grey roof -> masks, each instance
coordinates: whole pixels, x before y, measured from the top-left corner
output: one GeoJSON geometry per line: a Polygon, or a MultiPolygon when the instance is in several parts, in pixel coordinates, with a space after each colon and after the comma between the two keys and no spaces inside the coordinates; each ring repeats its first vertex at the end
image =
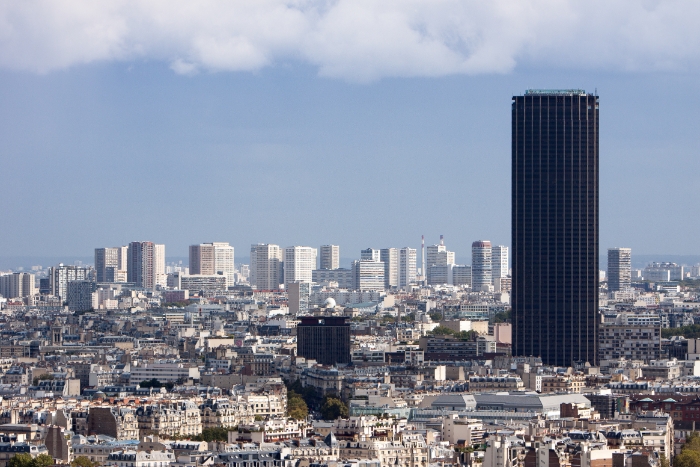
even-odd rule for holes
{"type": "Polygon", "coordinates": [[[331,431],[326,437],[324,440],[325,444],[329,446],[330,447],[336,447],[338,446],[338,442],[333,432],[331,431]]]}
{"type": "Polygon", "coordinates": [[[476,410],[498,410],[522,412],[546,412],[555,410],[559,410],[561,403],[580,403],[590,408],[590,401],[581,394],[546,395],[542,395],[535,393],[493,393],[489,394],[476,394],[473,396],[476,401],[476,410]]]}
{"type": "Polygon", "coordinates": [[[461,410],[472,409],[477,406],[474,395],[468,394],[443,394],[434,399],[430,407],[434,409],[439,409],[443,408],[453,410],[461,410]]]}

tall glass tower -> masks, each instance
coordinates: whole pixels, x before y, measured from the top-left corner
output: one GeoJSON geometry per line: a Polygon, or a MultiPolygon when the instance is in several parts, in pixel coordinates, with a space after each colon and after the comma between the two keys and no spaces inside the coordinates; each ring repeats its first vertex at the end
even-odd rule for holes
{"type": "Polygon", "coordinates": [[[513,356],[540,356],[544,364],[562,366],[584,363],[597,364],[599,314],[598,303],[599,247],[599,96],[573,90],[529,90],[522,96],[513,96],[512,111],[512,285],[513,356]]]}

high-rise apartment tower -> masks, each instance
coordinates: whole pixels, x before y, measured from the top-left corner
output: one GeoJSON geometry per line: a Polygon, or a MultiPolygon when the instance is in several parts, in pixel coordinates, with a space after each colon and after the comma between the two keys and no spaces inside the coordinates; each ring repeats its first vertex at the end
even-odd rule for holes
{"type": "Polygon", "coordinates": [[[495,284],[497,279],[504,278],[509,275],[509,247],[500,245],[498,246],[493,246],[492,249],[491,260],[492,276],[495,284]]]}
{"type": "Polygon", "coordinates": [[[608,291],[619,291],[631,286],[631,248],[610,248],[608,251],[608,267],[607,271],[608,275],[608,291]]]}
{"type": "Polygon", "coordinates": [[[167,282],[167,277],[165,273],[165,245],[161,244],[155,244],[146,240],[145,242],[131,242],[128,247],[127,270],[127,278],[128,282],[133,282],[136,286],[154,290],[157,285],[165,286],[167,282]]]}
{"type": "Polygon", "coordinates": [[[234,248],[226,242],[215,242],[189,246],[189,273],[193,275],[224,275],[228,286],[234,285],[235,274],[234,263],[234,248]]]}
{"type": "Polygon", "coordinates": [[[7,298],[20,298],[29,297],[37,293],[38,291],[35,286],[35,275],[30,273],[18,272],[0,275],[0,296],[7,298]]]}
{"type": "Polygon", "coordinates": [[[360,259],[364,261],[373,261],[377,262],[380,261],[380,250],[378,249],[369,248],[361,250],[361,255],[360,259]]]}
{"type": "Polygon", "coordinates": [[[317,260],[317,249],[303,246],[292,246],[284,249],[284,281],[285,287],[294,282],[312,283],[312,271],[316,268],[317,260]]]}
{"type": "Polygon", "coordinates": [[[193,275],[215,275],[215,252],[214,245],[210,243],[191,245],[189,247],[189,273],[193,275]]]}
{"type": "Polygon", "coordinates": [[[399,250],[399,287],[405,287],[416,282],[417,268],[417,253],[416,249],[405,247],[399,250]]]}
{"type": "Polygon", "coordinates": [[[259,290],[277,290],[283,281],[282,258],[282,251],[278,245],[270,244],[255,244],[251,246],[250,261],[250,284],[259,290]]]}
{"type": "Polygon", "coordinates": [[[384,264],[384,276],[385,284],[384,283],[385,290],[399,286],[399,250],[396,248],[386,248],[380,250],[380,259],[384,264]]]}
{"type": "Polygon", "coordinates": [[[513,332],[512,346],[513,356],[540,356],[545,365],[569,366],[578,362],[596,365],[599,314],[598,307],[599,145],[599,98],[582,90],[529,90],[523,96],[513,96],[512,109],[512,300],[513,332]]]}
{"type": "Polygon", "coordinates": [[[446,271],[451,271],[451,267],[455,264],[455,252],[448,251],[444,243],[444,238],[441,234],[439,244],[426,247],[426,270],[424,273],[427,279],[427,284],[434,285],[444,284],[447,276],[446,271]]]}
{"type": "Polygon", "coordinates": [[[479,240],[472,243],[472,266],[471,270],[472,278],[472,291],[489,291],[493,283],[492,268],[492,245],[490,241],[486,240],[479,240]]]}
{"type": "Polygon", "coordinates": [[[340,266],[340,262],[339,245],[322,245],[320,248],[320,260],[319,269],[338,269],[340,266]]]}
{"type": "Polygon", "coordinates": [[[96,248],[94,256],[96,275],[96,280],[98,283],[105,282],[111,283],[116,282],[125,282],[127,279],[128,246],[120,246],[122,247],[104,248],[96,248]]]}
{"type": "Polygon", "coordinates": [[[67,291],[69,282],[83,280],[93,280],[93,270],[87,267],[69,265],[65,265],[61,263],[58,266],[49,268],[50,292],[51,294],[60,298],[64,302],[66,301],[68,296],[67,291]]]}

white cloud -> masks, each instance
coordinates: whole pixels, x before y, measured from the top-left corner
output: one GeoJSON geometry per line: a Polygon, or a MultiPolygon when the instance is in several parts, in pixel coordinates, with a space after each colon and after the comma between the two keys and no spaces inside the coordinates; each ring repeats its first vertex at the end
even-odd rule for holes
{"type": "Polygon", "coordinates": [[[696,70],[700,53],[700,2],[643,0],[622,2],[542,0],[293,0],[186,1],[176,0],[145,1],[116,0],[30,1],[0,3],[0,67],[43,73],[87,63],[107,61],[157,60],[167,62],[176,73],[192,74],[201,71],[253,71],[282,61],[299,60],[316,65],[322,75],[357,81],[368,81],[389,76],[435,76],[460,73],[506,73],[518,66],[622,70],[696,70]]]}

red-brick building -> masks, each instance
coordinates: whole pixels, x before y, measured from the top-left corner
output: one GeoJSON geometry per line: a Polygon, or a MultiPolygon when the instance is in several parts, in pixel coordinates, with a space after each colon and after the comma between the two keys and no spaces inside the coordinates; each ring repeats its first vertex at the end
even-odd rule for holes
{"type": "Polygon", "coordinates": [[[632,396],[630,399],[630,412],[641,412],[659,410],[669,414],[674,421],[693,421],[700,422],[700,395],[695,394],[691,395],[669,394],[660,394],[656,395],[644,395],[632,396]]]}

